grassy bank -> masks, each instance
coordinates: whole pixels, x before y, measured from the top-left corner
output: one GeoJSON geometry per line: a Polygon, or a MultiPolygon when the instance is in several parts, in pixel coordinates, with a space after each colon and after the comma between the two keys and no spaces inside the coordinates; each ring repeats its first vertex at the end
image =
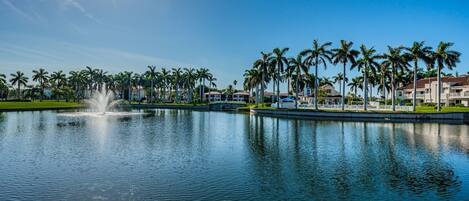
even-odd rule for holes
{"type": "Polygon", "coordinates": [[[0,102],[0,111],[5,110],[3,111],[22,110],[30,110],[55,109],[59,109],[76,108],[84,106],[82,105],[84,104],[75,102],[55,101],[34,101],[32,102],[0,102]]]}

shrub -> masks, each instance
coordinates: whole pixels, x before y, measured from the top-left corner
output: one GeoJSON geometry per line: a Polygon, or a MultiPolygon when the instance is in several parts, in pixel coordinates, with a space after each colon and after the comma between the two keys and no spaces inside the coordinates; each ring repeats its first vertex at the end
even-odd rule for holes
{"type": "Polygon", "coordinates": [[[421,103],[421,106],[425,106],[434,107],[436,106],[436,103],[421,103]]]}
{"type": "Polygon", "coordinates": [[[465,107],[465,105],[463,104],[456,104],[453,106],[458,107],[465,107]]]}

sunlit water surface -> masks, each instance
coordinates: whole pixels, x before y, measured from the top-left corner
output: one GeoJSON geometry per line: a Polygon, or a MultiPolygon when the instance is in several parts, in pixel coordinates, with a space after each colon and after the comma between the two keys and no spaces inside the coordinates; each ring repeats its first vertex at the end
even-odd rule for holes
{"type": "Polygon", "coordinates": [[[145,114],[98,117],[86,115],[69,115],[51,111],[39,112],[13,112],[0,114],[0,200],[142,200],[146,199],[169,200],[352,200],[404,200],[412,199],[435,200],[467,200],[469,196],[469,126],[463,125],[396,123],[374,123],[283,119],[231,113],[166,110],[145,110],[145,114]]]}

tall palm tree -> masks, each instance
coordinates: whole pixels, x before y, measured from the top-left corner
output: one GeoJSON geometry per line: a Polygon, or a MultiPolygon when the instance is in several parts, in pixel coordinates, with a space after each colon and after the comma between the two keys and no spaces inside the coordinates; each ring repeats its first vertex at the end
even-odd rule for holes
{"type": "Polygon", "coordinates": [[[208,102],[210,103],[210,97],[211,89],[212,87],[216,88],[216,84],[214,83],[217,79],[211,75],[210,75],[207,80],[209,81],[209,85],[208,90],[209,90],[208,94],[209,94],[208,102]]]}
{"type": "Polygon", "coordinates": [[[382,92],[382,96],[384,99],[384,104],[387,105],[386,100],[386,92],[390,90],[390,86],[387,80],[391,80],[391,70],[390,70],[388,65],[383,65],[383,62],[380,66],[378,75],[379,81],[378,91],[382,92]]]}
{"type": "MultiPolygon", "coordinates": [[[[321,62],[323,64],[325,69],[327,68],[327,62],[331,63],[331,58],[333,54],[329,49],[329,48],[332,44],[331,42],[327,42],[323,44],[321,44],[316,40],[314,40],[312,45],[312,49],[304,50],[301,54],[307,57],[305,59],[308,65],[309,66],[314,65],[315,67],[315,72],[314,74],[316,79],[315,84],[316,82],[315,86],[319,86],[318,83],[318,77],[319,79],[318,71],[318,67],[321,62]]],[[[315,87],[314,100],[314,106],[317,111],[318,109],[318,87],[315,87]]]]}
{"type": "Polygon", "coordinates": [[[384,60],[381,65],[391,69],[391,93],[392,111],[395,111],[395,98],[396,84],[395,79],[397,70],[398,71],[403,72],[407,70],[409,66],[408,60],[409,60],[408,56],[401,51],[404,47],[399,47],[395,48],[388,46],[388,52],[383,55],[382,57],[384,60]]]}
{"type": "Polygon", "coordinates": [[[184,74],[184,79],[183,84],[184,86],[187,90],[187,100],[188,102],[192,102],[193,92],[197,78],[197,73],[195,69],[191,68],[184,68],[185,73],[184,74]]]}
{"type": "Polygon", "coordinates": [[[428,63],[429,62],[429,58],[428,56],[431,51],[432,48],[424,45],[424,41],[419,41],[421,42],[414,42],[411,48],[405,48],[407,51],[407,57],[411,58],[409,60],[414,62],[413,75],[413,102],[412,100],[413,106],[413,111],[416,111],[416,87],[417,79],[418,61],[423,61],[428,63]]]}
{"type": "Polygon", "coordinates": [[[147,74],[149,81],[150,79],[150,102],[153,103],[154,94],[153,96],[154,90],[154,82],[157,75],[156,68],[156,66],[147,66],[148,70],[146,72],[146,76],[147,74]]]}
{"type": "Polygon", "coordinates": [[[288,60],[286,56],[285,55],[289,48],[285,48],[279,49],[281,48],[275,48],[273,51],[272,67],[273,65],[276,72],[276,74],[274,77],[278,79],[274,80],[276,79],[272,80],[277,84],[277,95],[276,93],[277,102],[279,102],[280,98],[280,89],[281,73],[283,73],[285,69],[286,66],[288,66],[288,60]]]}
{"type": "Polygon", "coordinates": [[[445,42],[440,42],[435,52],[434,53],[434,57],[436,64],[438,72],[437,83],[437,110],[441,112],[441,73],[442,69],[446,67],[450,70],[452,70],[460,60],[459,58],[461,54],[461,53],[458,52],[450,49],[454,44],[455,43],[445,42]]]}
{"type": "Polygon", "coordinates": [[[44,98],[44,92],[46,84],[48,80],[48,73],[45,69],[41,68],[37,70],[33,70],[33,81],[38,82],[41,88],[41,96],[40,100],[41,102],[44,98]]]}
{"type": "Polygon", "coordinates": [[[21,86],[26,86],[27,82],[28,82],[28,78],[25,76],[23,72],[19,71],[18,70],[15,74],[11,74],[10,84],[11,83],[13,85],[17,85],[17,98],[20,99],[21,99],[21,86]]]}
{"type": "Polygon", "coordinates": [[[269,68],[271,65],[272,59],[273,61],[272,53],[269,53],[261,52],[261,58],[260,58],[254,62],[254,67],[258,69],[261,74],[262,79],[261,86],[261,93],[260,91],[261,99],[261,103],[263,103],[264,95],[264,94],[266,83],[269,77],[269,68]]]}
{"type": "Polygon", "coordinates": [[[341,40],[340,43],[340,47],[332,50],[334,54],[333,55],[333,64],[336,65],[339,63],[343,63],[343,76],[345,79],[342,80],[342,89],[341,87],[342,95],[341,101],[342,105],[342,110],[344,110],[345,106],[345,96],[346,78],[346,64],[350,62],[351,63],[355,63],[355,59],[359,53],[358,51],[352,49],[353,43],[354,42],[349,42],[345,40],[341,40]]]}
{"type": "Polygon", "coordinates": [[[198,68],[197,74],[199,78],[200,84],[200,101],[202,101],[204,100],[205,86],[205,82],[211,75],[211,74],[207,68],[200,68],[199,70],[198,68]]]}
{"type": "Polygon", "coordinates": [[[352,64],[351,69],[357,67],[359,71],[361,71],[363,75],[363,82],[364,104],[364,108],[365,112],[367,110],[368,98],[368,77],[370,73],[375,74],[377,69],[379,65],[376,61],[381,57],[375,52],[377,51],[373,48],[368,48],[364,45],[361,45],[360,50],[361,57],[354,63],[352,64]]]}
{"type": "Polygon", "coordinates": [[[170,70],[169,72],[166,68],[162,68],[160,73],[163,89],[163,94],[162,92],[163,99],[167,100],[166,91],[171,80],[170,81],[171,76],[170,75],[170,70]]]}
{"type": "Polygon", "coordinates": [[[309,74],[308,71],[309,70],[308,67],[307,61],[303,59],[303,54],[298,54],[296,58],[290,58],[289,61],[289,68],[292,69],[293,72],[295,72],[296,83],[295,85],[296,91],[295,95],[296,97],[295,104],[295,108],[298,109],[298,104],[299,86],[299,80],[302,74],[309,74]]]}
{"type": "MultiPolygon", "coordinates": [[[[343,76],[345,75],[342,73],[338,73],[337,75],[332,77],[332,78],[334,81],[334,83],[339,83],[339,90],[342,90],[342,88],[346,88],[344,87],[347,82],[348,82],[348,78],[343,76]]],[[[342,106],[342,110],[344,110],[344,96],[346,95],[342,95],[342,101],[341,103],[343,107],[342,106]]]]}
{"type": "Polygon", "coordinates": [[[176,98],[176,102],[179,102],[179,90],[181,83],[182,73],[182,69],[180,68],[173,68],[172,70],[174,82],[174,86],[176,98]]]}
{"type": "Polygon", "coordinates": [[[243,84],[244,88],[249,90],[249,94],[251,94],[253,88],[257,89],[256,90],[255,92],[256,98],[256,105],[259,101],[259,93],[258,89],[261,82],[262,77],[258,69],[254,68],[250,68],[252,69],[247,69],[243,75],[244,76],[244,80],[243,84]]]}
{"type": "Polygon", "coordinates": [[[53,85],[56,98],[57,102],[58,101],[62,94],[62,90],[63,86],[65,86],[67,80],[65,75],[62,70],[60,70],[56,72],[51,73],[50,80],[53,85]]]}

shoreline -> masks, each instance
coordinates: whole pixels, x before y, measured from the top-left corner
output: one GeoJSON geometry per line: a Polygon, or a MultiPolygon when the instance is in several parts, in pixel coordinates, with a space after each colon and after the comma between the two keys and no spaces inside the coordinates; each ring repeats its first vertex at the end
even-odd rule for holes
{"type": "Polygon", "coordinates": [[[302,118],[322,120],[368,121],[377,122],[411,122],[434,123],[454,123],[465,124],[469,123],[469,112],[452,112],[430,113],[404,113],[382,112],[378,112],[346,111],[342,112],[330,111],[296,110],[261,109],[251,109],[251,112],[257,115],[298,118],[302,118]]]}

